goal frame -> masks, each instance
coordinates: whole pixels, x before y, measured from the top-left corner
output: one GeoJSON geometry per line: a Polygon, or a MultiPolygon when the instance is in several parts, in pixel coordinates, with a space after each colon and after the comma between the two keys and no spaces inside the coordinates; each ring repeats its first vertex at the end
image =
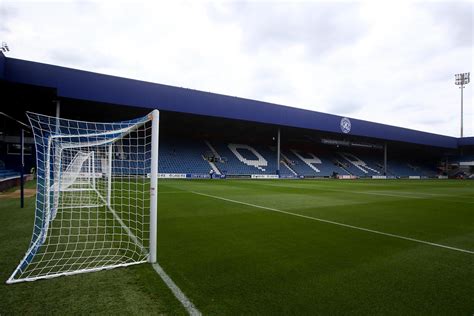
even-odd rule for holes
{"type": "MultiPolygon", "coordinates": [[[[33,281],[43,279],[47,279],[90,272],[105,270],[139,264],[144,262],[157,263],[157,236],[158,186],[158,167],[159,145],[159,111],[155,109],[146,116],[148,120],[137,124],[139,126],[151,121],[151,142],[150,181],[149,198],[150,202],[149,209],[149,240],[148,249],[146,249],[115,212],[111,206],[112,184],[112,151],[113,141],[108,146],[108,164],[106,197],[100,196],[106,206],[135,243],[143,250],[148,250],[146,255],[146,260],[142,261],[129,262],[91,268],[81,269],[33,277],[19,278],[15,277],[19,271],[27,267],[38,250],[45,241],[47,236],[49,223],[54,219],[56,210],[51,210],[50,192],[54,185],[58,186],[57,190],[61,190],[61,183],[51,185],[50,155],[51,149],[51,145],[55,138],[61,137],[61,135],[52,134],[48,136],[47,147],[47,152],[45,166],[45,180],[46,186],[45,203],[44,207],[46,208],[45,221],[36,239],[31,241],[30,245],[26,253],[16,268],[6,282],[8,284],[13,284],[28,281],[33,281]]],[[[92,176],[92,182],[93,190],[95,190],[95,154],[93,151],[87,159],[89,164],[88,169],[92,176]]],[[[98,136],[108,132],[93,134],[81,134],[77,137],[98,136]]],[[[133,131],[133,127],[123,129],[124,135],[133,131]]],[[[38,143],[35,135],[35,142],[38,152],[38,143]]],[[[37,194],[40,194],[40,188],[37,184],[37,194]]],[[[38,203],[38,199],[36,202],[35,212],[37,211],[38,203]]],[[[33,236],[35,236],[35,227],[33,231],[33,236]]],[[[116,129],[113,133],[117,133],[116,129]]]]}

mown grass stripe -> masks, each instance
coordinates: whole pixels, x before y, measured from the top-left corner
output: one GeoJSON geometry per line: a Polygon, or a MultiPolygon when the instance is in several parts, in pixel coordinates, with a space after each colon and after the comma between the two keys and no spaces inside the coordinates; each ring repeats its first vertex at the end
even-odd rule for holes
{"type": "MultiPolygon", "coordinates": [[[[408,196],[405,192],[399,192],[403,194],[392,193],[388,193],[382,190],[379,192],[374,191],[352,190],[347,190],[335,189],[319,186],[308,186],[304,189],[311,190],[318,190],[330,192],[347,193],[357,195],[364,195],[381,196],[402,198],[423,200],[427,200],[427,199],[445,202],[455,203],[470,204],[474,204],[474,201],[469,201],[457,199],[459,197],[466,197],[462,195],[444,195],[444,196],[453,198],[452,200],[442,199],[436,199],[426,193],[415,193],[418,194],[424,195],[426,196],[415,195],[410,193],[408,196]]],[[[255,182],[261,185],[283,188],[295,189],[299,187],[284,184],[282,185],[278,184],[278,185],[260,182],[255,182]]]]}
{"type": "Polygon", "coordinates": [[[458,248],[436,243],[426,241],[394,234],[379,231],[361,227],[351,225],[337,222],[309,216],[290,212],[281,210],[274,208],[253,204],[217,196],[194,191],[189,191],[195,194],[229,202],[240,204],[252,207],[290,215],[303,218],[317,221],[340,226],[344,227],[358,230],[377,234],[410,241],[423,244],[432,246],[451,250],[470,254],[474,254],[474,251],[458,248]]]}

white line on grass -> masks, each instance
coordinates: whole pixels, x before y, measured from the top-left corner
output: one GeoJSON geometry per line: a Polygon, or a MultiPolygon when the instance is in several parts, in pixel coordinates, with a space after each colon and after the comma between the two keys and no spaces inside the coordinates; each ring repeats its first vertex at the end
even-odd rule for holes
{"type": "MultiPolygon", "coordinates": [[[[355,191],[336,189],[332,189],[320,186],[318,186],[316,190],[322,190],[332,192],[337,192],[353,194],[358,195],[362,194],[369,195],[382,196],[402,198],[415,199],[425,200],[428,198],[423,196],[409,195],[400,194],[394,193],[395,194],[386,193],[383,191],[378,192],[370,191],[355,191]]],[[[441,201],[446,202],[463,203],[474,204],[474,201],[457,200],[454,198],[461,197],[465,197],[462,195],[445,195],[453,198],[452,200],[442,199],[437,199],[431,198],[431,200],[441,201]]],[[[293,188],[295,189],[300,187],[294,187],[286,185],[278,185],[261,182],[259,184],[267,186],[278,187],[293,188]]],[[[309,190],[313,188],[309,187],[305,187],[302,189],[307,189],[309,190]]],[[[400,193],[406,193],[405,191],[400,193]]],[[[426,194],[425,192],[420,194],[426,194]]]]}
{"type": "Polygon", "coordinates": [[[333,189],[320,189],[323,190],[337,192],[347,193],[354,194],[361,194],[379,196],[395,197],[400,198],[414,199],[425,200],[429,199],[435,201],[439,201],[455,203],[459,203],[474,204],[474,201],[468,201],[456,199],[457,196],[449,195],[450,196],[454,198],[451,200],[435,198],[433,198],[426,196],[407,195],[394,193],[384,193],[383,191],[379,192],[369,191],[353,191],[333,189]]]}
{"type": "Polygon", "coordinates": [[[158,263],[151,264],[154,269],[159,275],[178,300],[179,300],[186,310],[188,314],[194,316],[198,316],[202,315],[200,312],[186,296],[174,282],[166,273],[158,263]]]}
{"type": "Polygon", "coordinates": [[[189,191],[195,194],[230,202],[271,211],[299,217],[317,221],[332,224],[354,229],[373,233],[396,238],[410,241],[451,250],[472,254],[474,254],[474,251],[458,248],[453,247],[421,240],[402,236],[370,229],[337,222],[318,218],[295,213],[290,212],[268,207],[253,204],[221,197],[198,192],[194,191],[189,191]]]}
{"type": "Polygon", "coordinates": [[[162,191],[158,193],[160,194],[174,194],[185,193],[187,192],[182,190],[180,191],[162,191]]]}
{"type": "MultiPolygon", "coordinates": [[[[399,192],[404,194],[402,194],[392,193],[394,194],[386,193],[383,191],[379,192],[369,191],[352,191],[352,193],[371,195],[385,196],[394,197],[410,198],[415,199],[421,199],[426,200],[429,196],[425,197],[417,195],[403,195],[408,193],[404,192],[399,192]]],[[[437,199],[433,199],[431,200],[442,201],[451,202],[466,203],[473,204],[474,202],[473,201],[455,200],[437,199]]],[[[331,190],[334,191],[338,191],[347,193],[351,193],[349,191],[343,190],[331,190]]],[[[460,196],[447,195],[443,195],[447,197],[449,196],[455,198],[453,197],[458,197],[460,196]]],[[[425,193],[415,193],[417,194],[428,195],[425,193]]],[[[434,195],[429,195],[432,196],[442,196],[440,195],[436,195],[432,194],[434,195]]]]}

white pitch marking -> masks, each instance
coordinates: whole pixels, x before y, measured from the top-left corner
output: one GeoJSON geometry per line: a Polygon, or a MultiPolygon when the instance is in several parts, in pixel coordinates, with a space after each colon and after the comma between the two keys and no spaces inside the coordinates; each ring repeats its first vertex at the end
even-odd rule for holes
{"type": "Polygon", "coordinates": [[[462,249],[440,244],[430,242],[402,236],[370,229],[337,222],[318,218],[295,213],[285,211],[277,209],[234,200],[221,197],[193,191],[189,191],[195,194],[205,196],[212,198],[226,201],[258,208],[290,215],[317,221],[327,223],[341,226],[354,229],[373,233],[396,238],[410,241],[428,245],[447,249],[467,253],[474,254],[474,251],[462,249]]]}
{"type": "MultiPolygon", "coordinates": [[[[416,199],[426,200],[427,197],[411,195],[396,194],[384,193],[384,191],[379,192],[369,191],[354,191],[335,189],[325,188],[317,186],[317,189],[332,192],[338,192],[354,194],[360,194],[380,196],[395,197],[401,198],[416,199]]],[[[441,199],[431,199],[433,200],[447,202],[461,203],[474,204],[474,201],[457,200],[455,199],[451,200],[441,199]]],[[[277,187],[298,188],[294,187],[282,185],[276,185],[267,183],[259,182],[259,184],[268,186],[277,187]]],[[[445,195],[448,197],[465,197],[462,195],[445,195]]],[[[303,189],[311,189],[310,187],[306,187],[303,189]]],[[[421,194],[426,194],[425,192],[421,194]]]]}
{"type": "MultiPolygon", "coordinates": [[[[353,191],[356,193],[371,195],[387,196],[394,197],[412,198],[415,199],[425,199],[429,196],[437,196],[456,197],[452,195],[428,194],[430,193],[415,193],[418,194],[424,195],[427,197],[416,195],[405,195],[411,193],[403,192],[399,192],[403,194],[391,193],[385,193],[385,191],[376,192],[372,191],[365,191],[358,192],[360,191],[353,191]]],[[[456,202],[467,203],[474,203],[474,202],[470,201],[458,201],[456,202]]],[[[434,199],[433,200],[442,201],[446,201],[448,200],[434,199]]],[[[347,191],[342,191],[341,189],[341,192],[349,192],[347,191]]]]}
{"type": "Polygon", "coordinates": [[[186,191],[163,191],[159,192],[159,194],[173,194],[186,193],[186,191]]]}
{"type": "MultiPolygon", "coordinates": [[[[358,194],[374,195],[379,196],[398,197],[402,198],[427,200],[427,197],[413,195],[409,195],[384,193],[383,191],[379,192],[367,191],[348,191],[344,190],[328,189],[328,191],[340,192],[358,194]]],[[[474,204],[474,202],[472,201],[458,200],[452,200],[452,201],[444,199],[436,199],[432,198],[432,200],[448,202],[463,203],[474,204]]]]}
{"type": "Polygon", "coordinates": [[[181,290],[174,282],[166,273],[158,263],[151,264],[154,269],[162,279],[175,296],[181,303],[187,311],[189,315],[194,316],[201,316],[202,314],[186,296],[181,290]]]}

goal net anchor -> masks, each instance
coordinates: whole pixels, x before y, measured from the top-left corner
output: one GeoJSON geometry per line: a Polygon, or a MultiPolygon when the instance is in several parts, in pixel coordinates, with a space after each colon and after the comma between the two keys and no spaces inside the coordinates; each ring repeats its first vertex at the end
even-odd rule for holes
{"type": "Polygon", "coordinates": [[[30,245],[25,255],[8,280],[8,284],[122,267],[146,262],[155,263],[157,259],[157,206],[159,123],[159,112],[155,109],[148,116],[129,121],[110,123],[88,122],[63,119],[27,112],[35,139],[37,167],[37,189],[34,227],[30,245]]]}

